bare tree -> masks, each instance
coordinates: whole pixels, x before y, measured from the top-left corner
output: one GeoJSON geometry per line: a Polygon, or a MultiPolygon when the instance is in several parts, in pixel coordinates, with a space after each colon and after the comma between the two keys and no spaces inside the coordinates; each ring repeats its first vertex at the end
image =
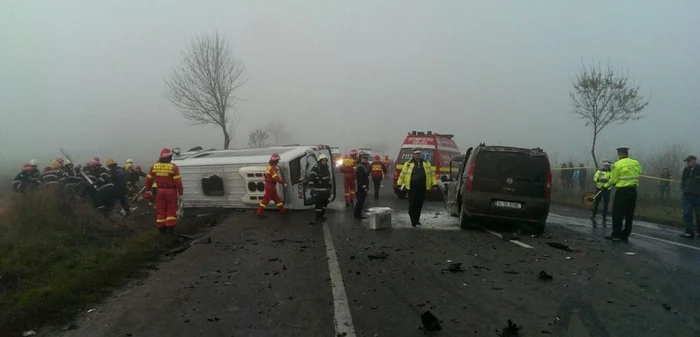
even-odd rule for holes
{"type": "Polygon", "coordinates": [[[284,123],[276,120],[270,122],[265,126],[264,131],[268,133],[272,138],[272,145],[282,145],[290,142],[291,136],[284,124],[284,123]]]}
{"type": "Polygon", "coordinates": [[[216,32],[213,36],[207,35],[198,36],[194,39],[189,47],[182,55],[181,64],[174,69],[170,79],[165,81],[168,90],[165,96],[180,109],[184,117],[189,120],[195,125],[213,124],[221,128],[224,136],[224,148],[228,150],[231,139],[240,120],[240,116],[235,107],[235,102],[241,99],[234,94],[243,86],[244,82],[241,77],[245,69],[243,63],[233,55],[224,38],[216,32]]]}
{"type": "Polygon", "coordinates": [[[591,65],[583,67],[573,83],[574,90],[570,94],[574,113],[586,121],[586,126],[592,126],[593,136],[591,151],[594,163],[598,168],[598,163],[595,151],[596,142],[597,138],[604,128],[613,123],[622,124],[632,120],[638,120],[642,118],[641,111],[649,104],[649,100],[645,100],[639,93],[639,87],[631,84],[626,76],[616,75],[609,65],[604,72],[599,65],[591,65]]]}
{"type": "Polygon", "coordinates": [[[267,132],[261,129],[257,129],[255,130],[249,134],[249,138],[248,145],[251,148],[262,148],[267,146],[267,141],[270,136],[267,132]]]}

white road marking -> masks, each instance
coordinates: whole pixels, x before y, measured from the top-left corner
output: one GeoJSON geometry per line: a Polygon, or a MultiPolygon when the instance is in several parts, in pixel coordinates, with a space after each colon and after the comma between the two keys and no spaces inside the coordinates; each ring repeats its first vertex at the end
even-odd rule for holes
{"type": "Polygon", "coordinates": [[[700,251],[700,247],[693,246],[679,243],[667,240],[641,234],[635,233],[631,233],[632,235],[639,236],[659,241],[675,245],[682,247],[693,249],[699,251],[700,251]]]}
{"type": "MultiPolygon", "coordinates": [[[[517,240],[508,240],[511,242],[515,244],[524,248],[527,248],[532,249],[533,247],[526,244],[517,240]]],[[[489,230],[485,230],[488,232],[500,238],[502,238],[502,235],[496,232],[489,230]]]]}
{"type": "Polygon", "coordinates": [[[334,319],[336,335],[342,335],[348,337],[356,337],[355,330],[353,324],[350,310],[342,276],[342,273],[340,269],[336,252],[329,228],[327,223],[323,223],[323,230],[331,282],[334,306],[334,319]]]}

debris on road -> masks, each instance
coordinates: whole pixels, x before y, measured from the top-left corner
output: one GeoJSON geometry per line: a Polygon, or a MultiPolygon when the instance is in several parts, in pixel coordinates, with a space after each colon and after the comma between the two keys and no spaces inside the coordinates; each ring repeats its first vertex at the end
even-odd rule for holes
{"type": "Polygon", "coordinates": [[[372,254],[368,255],[368,259],[373,260],[384,260],[388,258],[388,254],[384,252],[383,252],[376,254],[372,254]]]}
{"type": "Polygon", "coordinates": [[[387,229],[392,227],[392,216],[393,209],[386,207],[374,207],[368,209],[369,221],[369,228],[375,230],[387,229]]]}
{"type": "Polygon", "coordinates": [[[281,239],[271,240],[272,243],[283,243],[287,242],[292,243],[303,243],[306,241],[299,240],[295,240],[283,238],[284,239],[281,239]]]}
{"type": "Polygon", "coordinates": [[[466,270],[462,268],[462,263],[450,263],[446,269],[442,269],[442,272],[448,271],[452,273],[465,272],[466,270]]]}
{"type": "Polygon", "coordinates": [[[429,311],[425,311],[421,316],[422,329],[425,331],[439,331],[441,330],[441,326],[439,321],[438,318],[429,311]]]}
{"type": "Polygon", "coordinates": [[[546,271],[542,270],[544,271],[540,271],[539,276],[538,275],[539,280],[546,281],[553,280],[553,276],[549,274],[546,271]]]}
{"type": "Polygon", "coordinates": [[[96,309],[92,308],[94,309],[90,309],[86,312],[88,313],[92,313],[96,311],[96,309]]]}
{"type": "Polygon", "coordinates": [[[515,271],[504,271],[505,274],[515,275],[520,274],[519,272],[515,271]]]}
{"type": "Polygon", "coordinates": [[[173,233],[177,236],[188,240],[194,240],[194,237],[192,236],[180,233],[173,233]]]}
{"type": "Polygon", "coordinates": [[[170,256],[175,255],[184,251],[191,247],[191,245],[187,245],[189,246],[184,246],[172,249],[165,253],[166,256],[170,256]]]}
{"type": "Polygon", "coordinates": [[[570,246],[555,242],[546,242],[549,246],[554,248],[563,250],[571,252],[576,252],[576,253],[580,252],[580,249],[577,249],[570,246]]]}
{"type": "Polygon", "coordinates": [[[190,244],[190,246],[192,246],[200,244],[209,244],[212,242],[211,237],[207,236],[208,237],[204,237],[193,240],[190,244]]]}
{"type": "Polygon", "coordinates": [[[664,306],[662,307],[668,311],[671,311],[672,307],[669,305],[665,303],[661,305],[664,306]]]}
{"type": "Polygon", "coordinates": [[[22,336],[24,337],[33,336],[37,334],[34,330],[28,330],[30,331],[26,331],[22,333],[22,336]]]}
{"type": "Polygon", "coordinates": [[[503,337],[516,337],[520,336],[518,331],[521,330],[522,327],[518,325],[511,320],[509,319],[507,323],[507,326],[503,328],[503,333],[498,336],[503,337]]]}
{"type": "Polygon", "coordinates": [[[636,255],[636,253],[632,252],[627,252],[624,254],[629,255],[636,255]]]}
{"type": "Polygon", "coordinates": [[[278,258],[271,258],[267,260],[270,262],[278,261],[280,259],[278,258]]]}

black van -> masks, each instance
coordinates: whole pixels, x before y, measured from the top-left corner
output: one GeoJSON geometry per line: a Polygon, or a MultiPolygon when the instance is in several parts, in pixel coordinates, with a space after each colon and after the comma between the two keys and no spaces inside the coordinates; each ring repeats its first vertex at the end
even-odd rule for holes
{"type": "Polygon", "coordinates": [[[551,196],[552,178],[548,156],[541,148],[530,149],[502,146],[487,146],[483,143],[475,148],[469,148],[464,156],[457,156],[452,159],[449,172],[458,172],[456,176],[443,176],[441,186],[447,209],[452,215],[459,216],[461,228],[468,228],[475,218],[490,218],[529,223],[533,232],[541,233],[544,229],[549,210],[551,196]]]}

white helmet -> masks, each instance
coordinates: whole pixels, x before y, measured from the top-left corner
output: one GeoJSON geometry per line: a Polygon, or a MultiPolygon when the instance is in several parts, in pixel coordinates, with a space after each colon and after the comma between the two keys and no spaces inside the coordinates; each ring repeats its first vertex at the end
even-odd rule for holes
{"type": "Polygon", "coordinates": [[[34,166],[38,166],[39,162],[37,160],[33,159],[30,160],[30,165],[34,166]]]}
{"type": "Polygon", "coordinates": [[[129,163],[133,164],[133,160],[131,159],[127,159],[125,163],[129,163]]]}
{"type": "Polygon", "coordinates": [[[318,161],[324,160],[328,160],[328,156],[324,154],[321,154],[320,156],[319,154],[318,161]]]}

